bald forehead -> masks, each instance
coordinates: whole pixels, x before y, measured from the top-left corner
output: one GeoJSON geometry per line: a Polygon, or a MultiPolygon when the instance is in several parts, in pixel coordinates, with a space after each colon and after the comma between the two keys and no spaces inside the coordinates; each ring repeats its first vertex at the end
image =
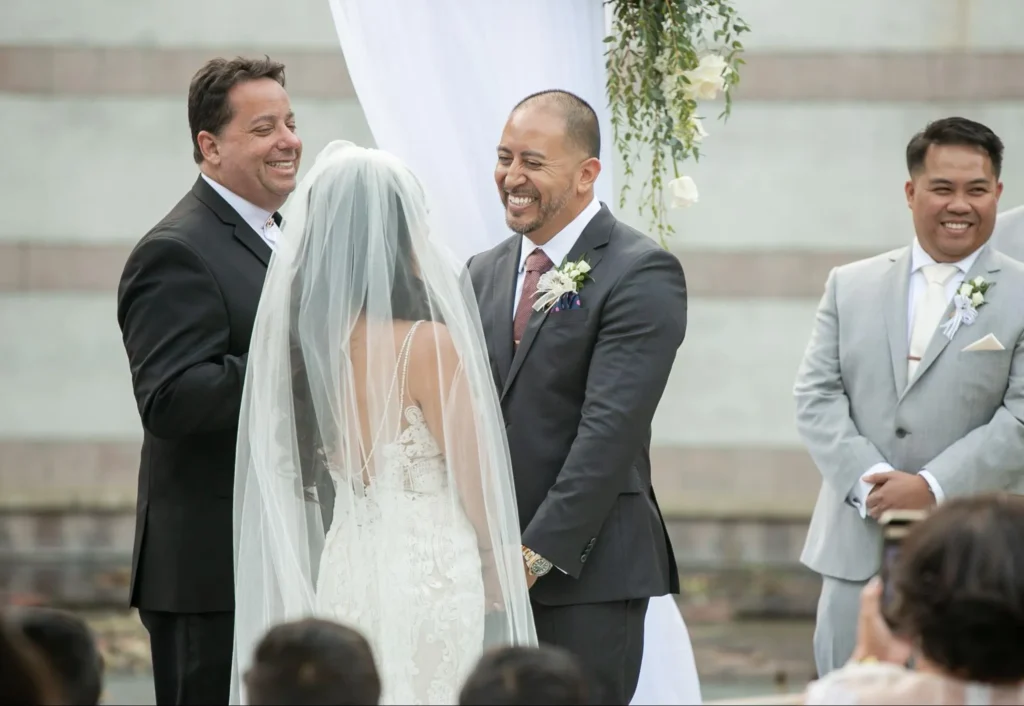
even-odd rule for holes
{"type": "Polygon", "coordinates": [[[558,154],[564,155],[577,151],[578,147],[569,137],[564,111],[545,103],[534,104],[530,102],[513,111],[508,120],[502,139],[500,147],[513,152],[525,151],[551,159],[558,154]]]}
{"type": "Polygon", "coordinates": [[[535,124],[544,124],[551,129],[557,129],[562,133],[566,132],[567,124],[567,110],[550,99],[537,98],[515,109],[509,116],[509,123],[514,123],[518,125],[535,124]]]}
{"type": "Polygon", "coordinates": [[[598,157],[600,152],[600,130],[596,116],[593,111],[585,102],[571,94],[559,92],[550,92],[531,96],[514,109],[509,119],[509,127],[532,129],[545,134],[551,138],[557,137],[566,151],[575,155],[587,157],[598,157]]]}

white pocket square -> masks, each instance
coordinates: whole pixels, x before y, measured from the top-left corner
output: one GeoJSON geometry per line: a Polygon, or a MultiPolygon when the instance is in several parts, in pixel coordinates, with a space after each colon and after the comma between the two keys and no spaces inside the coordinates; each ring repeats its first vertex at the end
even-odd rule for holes
{"type": "Polygon", "coordinates": [[[1001,351],[1005,348],[991,332],[984,337],[970,344],[961,350],[964,352],[981,351],[1001,351]]]}

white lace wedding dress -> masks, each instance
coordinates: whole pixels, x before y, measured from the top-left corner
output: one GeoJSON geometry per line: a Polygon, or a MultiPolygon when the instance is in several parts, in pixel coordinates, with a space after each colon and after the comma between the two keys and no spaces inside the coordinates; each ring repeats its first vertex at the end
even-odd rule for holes
{"type": "MultiPolygon", "coordinates": [[[[333,474],[337,491],[335,519],[326,537],[316,592],[318,614],[358,629],[370,642],[382,682],[382,704],[455,704],[460,687],[482,653],[484,637],[484,589],[476,535],[462,507],[451,499],[444,457],[418,405],[403,406],[405,426],[396,440],[382,448],[375,476],[367,486],[351,487],[338,472],[333,474]]],[[[400,353],[400,405],[404,405],[409,348],[415,324],[406,337],[400,353]]]]}

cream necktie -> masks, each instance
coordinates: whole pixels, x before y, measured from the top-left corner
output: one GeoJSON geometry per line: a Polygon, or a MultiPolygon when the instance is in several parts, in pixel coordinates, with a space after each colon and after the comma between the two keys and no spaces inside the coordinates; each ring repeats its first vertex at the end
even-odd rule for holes
{"type": "Polygon", "coordinates": [[[922,267],[921,270],[927,282],[926,290],[916,303],[909,349],[908,370],[908,382],[912,380],[931,340],[950,301],[946,294],[946,282],[960,269],[955,265],[940,263],[933,263],[922,267]]]}

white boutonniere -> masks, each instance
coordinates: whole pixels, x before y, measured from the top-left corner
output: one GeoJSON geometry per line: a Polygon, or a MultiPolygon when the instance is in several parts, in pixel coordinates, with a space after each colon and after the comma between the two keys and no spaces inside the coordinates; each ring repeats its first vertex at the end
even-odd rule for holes
{"type": "Polygon", "coordinates": [[[971,325],[976,320],[979,308],[987,302],[985,295],[992,283],[985,281],[983,277],[979,276],[972,280],[963,282],[953,297],[954,310],[950,319],[942,325],[942,332],[951,340],[961,325],[971,325]]]}
{"type": "Polygon", "coordinates": [[[577,262],[564,262],[558,267],[548,271],[540,277],[537,287],[536,300],[532,308],[537,311],[545,311],[549,309],[567,295],[575,295],[580,292],[591,268],[590,264],[582,257],[577,262]]]}

